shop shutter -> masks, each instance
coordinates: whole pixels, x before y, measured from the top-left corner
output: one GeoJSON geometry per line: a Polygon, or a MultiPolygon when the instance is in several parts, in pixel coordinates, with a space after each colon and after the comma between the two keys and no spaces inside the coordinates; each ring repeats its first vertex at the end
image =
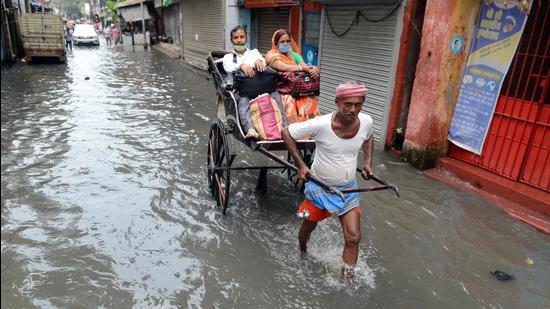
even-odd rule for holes
{"type": "Polygon", "coordinates": [[[179,4],[173,4],[168,7],[163,9],[163,15],[164,27],[166,36],[171,37],[176,45],[180,45],[181,37],[180,31],[181,31],[180,10],[179,4]]]}
{"type": "Polygon", "coordinates": [[[275,31],[282,28],[289,30],[290,11],[288,7],[280,7],[282,8],[270,9],[262,9],[257,11],[258,46],[258,50],[263,54],[268,51],[271,47],[271,43],[272,37],[275,31]]]}
{"type": "Polygon", "coordinates": [[[376,4],[356,6],[326,6],[324,13],[324,23],[320,56],[321,86],[319,101],[321,113],[326,114],[335,110],[334,100],[336,86],[346,80],[354,80],[366,83],[368,90],[368,96],[362,112],[372,116],[374,122],[373,129],[375,140],[379,142],[385,139],[386,115],[389,108],[394,75],[394,63],[396,55],[395,43],[397,14],[398,10],[382,22],[370,22],[360,17],[358,22],[352,26],[350,31],[339,38],[331,31],[328,20],[329,19],[336,33],[343,33],[352,22],[355,14],[359,10],[370,19],[378,19],[387,15],[395,8],[395,2],[386,4],[380,1],[376,4]]]}
{"type": "Polygon", "coordinates": [[[183,42],[185,60],[195,66],[207,69],[207,63],[206,58],[210,50],[224,50],[224,24],[225,18],[223,5],[225,1],[219,0],[203,0],[199,1],[189,0],[184,0],[182,4],[183,30],[184,44],[183,42]]]}

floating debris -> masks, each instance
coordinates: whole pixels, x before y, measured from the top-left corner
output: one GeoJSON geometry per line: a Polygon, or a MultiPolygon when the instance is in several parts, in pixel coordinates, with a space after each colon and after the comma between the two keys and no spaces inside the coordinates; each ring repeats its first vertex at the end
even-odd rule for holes
{"type": "Polygon", "coordinates": [[[514,277],[504,272],[497,270],[489,272],[499,280],[501,281],[505,281],[512,280],[514,277]]]}

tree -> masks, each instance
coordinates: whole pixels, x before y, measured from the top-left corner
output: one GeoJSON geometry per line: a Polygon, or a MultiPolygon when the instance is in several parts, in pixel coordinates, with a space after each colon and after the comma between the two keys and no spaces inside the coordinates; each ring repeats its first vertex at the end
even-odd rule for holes
{"type": "Polygon", "coordinates": [[[106,16],[111,18],[113,20],[118,20],[119,16],[117,13],[116,2],[109,0],[107,0],[105,3],[106,11],[105,9],[106,16]]]}

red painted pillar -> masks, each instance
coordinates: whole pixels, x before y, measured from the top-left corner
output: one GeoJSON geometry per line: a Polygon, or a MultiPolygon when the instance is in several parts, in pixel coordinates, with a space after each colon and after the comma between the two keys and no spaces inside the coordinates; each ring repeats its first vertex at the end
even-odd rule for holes
{"type": "Polygon", "coordinates": [[[420,51],[407,122],[405,141],[403,147],[403,154],[411,164],[420,169],[425,169],[433,167],[438,156],[446,153],[448,144],[447,135],[458,95],[460,82],[470,44],[470,38],[474,29],[479,7],[479,0],[450,0],[446,1],[428,0],[425,13],[420,51]],[[452,54],[450,50],[450,41],[455,34],[463,36],[465,45],[461,53],[457,55],[452,54]]]}
{"type": "Polygon", "coordinates": [[[301,46],[301,33],[302,29],[301,24],[301,17],[302,11],[300,6],[292,6],[290,10],[290,29],[289,29],[291,37],[295,40],[298,45],[301,46]]]}
{"type": "Polygon", "coordinates": [[[395,130],[399,124],[400,117],[402,109],[403,98],[405,93],[405,82],[407,70],[408,55],[410,51],[410,39],[412,31],[414,31],[413,19],[418,5],[419,5],[417,0],[409,0],[406,4],[403,19],[403,28],[400,41],[400,46],[398,60],[396,67],[395,81],[388,121],[385,146],[388,147],[391,145],[395,130]]]}

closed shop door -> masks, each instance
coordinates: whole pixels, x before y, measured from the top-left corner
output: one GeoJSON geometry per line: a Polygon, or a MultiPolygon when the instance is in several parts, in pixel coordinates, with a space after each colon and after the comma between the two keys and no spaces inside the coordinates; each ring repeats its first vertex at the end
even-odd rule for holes
{"type": "Polygon", "coordinates": [[[288,30],[289,26],[290,15],[290,11],[288,7],[280,7],[282,8],[268,9],[261,9],[255,11],[257,21],[258,45],[258,50],[263,54],[268,51],[271,47],[271,43],[272,37],[275,31],[279,29],[283,28],[288,30]]]}
{"type": "Polygon", "coordinates": [[[182,6],[184,49],[184,56],[185,60],[195,66],[207,69],[207,63],[206,58],[210,50],[224,50],[224,23],[225,19],[224,14],[223,0],[203,0],[199,1],[189,0],[183,0],[182,6]]]}
{"type": "Polygon", "coordinates": [[[321,75],[321,88],[319,100],[320,109],[322,114],[333,112],[335,108],[335,89],[337,85],[347,80],[354,80],[365,83],[368,89],[368,95],[362,111],[372,116],[374,122],[373,129],[375,140],[379,142],[385,139],[386,114],[389,109],[393,84],[395,59],[398,52],[395,44],[396,38],[397,12],[395,2],[389,1],[387,3],[379,1],[373,4],[357,6],[346,6],[328,5],[324,10],[323,31],[321,39],[320,65],[321,75]],[[353,22],[358,10],[370,20],[380,19],[387,16],[383,21],[375,22],[367,21],[364,17],[359,17],[357,22],[353,22]],[[341,36],[348,29],[350,30],[341,36]]]}
{"type": "Polygon", "coordinates": [[[181,41],[181,32],[180,9],[179,4],[173,4],[169,7],[164,9],[163,16],[164,24],[164,28],[167,36],[173,39],[174,44],[180,45],[181,41]]]}
{"type": "Polygon", "coordinates": [[[550,191],[550,39],[550,0],[534,1],[519,45],[507,75],[504,81],[481,155],[477,155],[450,144],[448,156],[468,162],[513,180],[523,182],[546,191],[550,191]]]}

